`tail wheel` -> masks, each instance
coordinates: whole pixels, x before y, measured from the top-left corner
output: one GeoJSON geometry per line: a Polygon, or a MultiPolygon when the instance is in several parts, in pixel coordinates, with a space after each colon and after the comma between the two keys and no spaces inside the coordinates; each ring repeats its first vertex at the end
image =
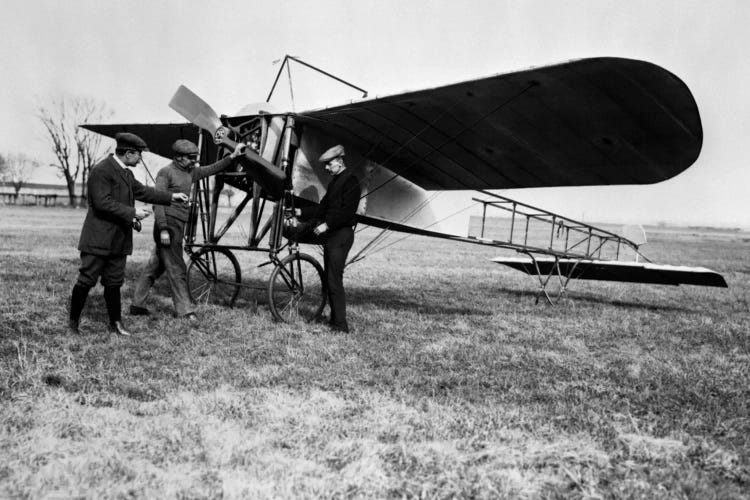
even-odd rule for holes
{"type": "Polygon", "coordinates": [[[297,320],[311,321],[321,316],[326,301],[323,270],[319,263],[310,255],[293,253],[286,257],[276,266],[271,275],[268,287],[269,303],[272,315],[277,321],[291,322],[297,320]]]}
{"type": "Polygon", "coordinates": [[[188,291],[192,301],[198,304],[209,305],[218,305],[232,307],[237,299],[241,286],[241,274],[240,267],[236,258],[229,249],[217,248],[213,249],[205,248],[191,255],[191,261],[188,267],[187,274],[188,291]]]}

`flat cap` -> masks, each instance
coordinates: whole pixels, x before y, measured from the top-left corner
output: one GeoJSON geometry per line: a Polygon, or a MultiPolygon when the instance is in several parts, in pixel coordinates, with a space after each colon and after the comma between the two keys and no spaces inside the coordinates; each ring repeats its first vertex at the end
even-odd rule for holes
{"type": "Polygon", "coordinates": [[[132,133],[122,132],[115,135],[116,149],[132,149],[141,151],[148,150],[146,142],[138,136],[132,133]]]}
{"type": "Polygon", "coordinates": [[[172,148],[173,152],[178,155],[198,155],[198,149],[197,145],[190,141],[185,139],[178,139],[173,143],[172,148]]]}
{"type": "Polygon", "coordinates": [[[319,158],[319,161],[323,163],[327,163],[332,160],[336,158],[345,156],[345,151],[343,145],[337,145],[325,151],[319,158]]]}

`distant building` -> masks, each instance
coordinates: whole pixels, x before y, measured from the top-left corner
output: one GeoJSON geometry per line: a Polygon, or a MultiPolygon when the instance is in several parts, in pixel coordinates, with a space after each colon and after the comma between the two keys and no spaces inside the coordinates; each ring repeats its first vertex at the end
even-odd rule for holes
{"type": "MultiPolygon", "coordinates": [[[[64,184],[39,183],[24,183],[17,196],[13,185],[9,182],[0,182],[0,205],[25,205],[48,206],[69,206],[69,200],[67,188],[64,184]]],[[[226,186],[219,201],[219,206],[232,206],[237,204],[242,197],[240,192],[226,186]]],[[[80,184],[76,184],[76,205],[80,206],[85,205],[85,200],[80,200],[80,184]]],[[[154,183],[146,181],[147,186],[154,183]]]]}
{"type": "MultiPolygon", "coordinates": [[[[69,205],[69,200],[67,186],[60,184],[30,183],[24,183],[17,196],[14,187],[11,182],[0,182],[0,204],[53,206],[56,205],[69,205]]],[[[76,189],[77,191],[81,188],[77,185],[76,189]]]]}

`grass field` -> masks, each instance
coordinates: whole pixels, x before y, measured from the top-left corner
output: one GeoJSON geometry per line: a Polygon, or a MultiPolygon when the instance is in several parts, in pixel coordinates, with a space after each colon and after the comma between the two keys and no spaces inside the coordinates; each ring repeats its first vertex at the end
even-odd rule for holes
{"type": "MultiPolygon", "coordinates": [[[[691,230],[654,233],[644,251],[655,262],[706,266],[725,274],[730,289],[575,282],[559,306],[536,304],[533,278],[487,262],[500,252],[484,247],[413,237],[399,241],[347,269],[351,335],[315,331],[312,327],[274,323],[267,308],[244,293],[237,308],[202,307],[200,327],[192,330],[172,317],[166,282],[159,282],[151,299],[152,318],[123,316],[138,336],[118,339],[105,333],[106,316],[100,287],[92,291],[82,322],[83,336],[64,334],[69,295],[77,273],[77,242],[84,210],[0,207],[0,498],[748,498],[750,488],[750,234],[691,230]]],[[[151,250],[149,227],[137,235],[122,296],[126,312],[134,281],[151,250]]],[[[242,255],[243,271],[251,281],[265,279],[250,261],[262,255],[242,255]]],[[[358,232],[355,250],[376,233],[358,232]]]]}

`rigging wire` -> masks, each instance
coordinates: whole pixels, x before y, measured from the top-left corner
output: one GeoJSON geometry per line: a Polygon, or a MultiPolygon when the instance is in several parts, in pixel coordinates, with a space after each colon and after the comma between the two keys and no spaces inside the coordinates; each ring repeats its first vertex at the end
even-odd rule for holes
{"type": "MultiPolygon", "coordinates": [[[[439,147],[433,147],[431,151],[419,159],[423,160],[432,153],[455,141],[458,137],[521,96],[535,86],[537,82],[530,82],[527,86],[515,95],[507,99],[471,123],[466,125],[455,134],[447,139],[439,147]]],[[[364,258],[364,253],[372,248],[371,254],[384,249],[410,236],[410,234],[388,245],[377,247],[378,243],[385,239],[386,227],[351,259],[349,263],[353,263],[364,258]]],[[[384,168],[390,160],[410,143],[419,137],[458,105],[457,101],[453,106],[445,109],[440,115],[430,122],[387,157],[383,164],[384,168]]],[[[399,223],[405,223],[423,209],[434,197],[425,201],[404,217],[399,223]]],[[[368,196],[380,189],[402,175],[394,173],[391,177],[373,189],[369,190],[367,194],[361,197],[368,196]]],[[[432,226],[469,209],[477,203],[473,203],[468,207],[457,212],[428,226],[432,226]]],[[[407,169],[411,167],[417,162],[417,158],[404,168],[407,169]]],[[[380,143],[384,135],[381,135],[380,143]]]]}
{"type": "MultiPolygon", "coordinates": [[[[400,224],[404,224],[408,222],[411,218],[415,216],[420,212],[427,206],[438,196],[443,193],[438,191],[439,192],[435,192],[430,196],[412,209],[412,211],[403,216],[399,221],[387,221],[390,222],[400,224]]],[[[363,228],[356,231],[359,232],[365,229],[363,228]]]]}
{"type": "MultiPolygon", "coordinates": [[[[446,109],[432,121],[428,123],[408,140],[402,144],[383,161],[382,166],[384,166],[410,143],[428,130],[457,106],[457,102],[446,109]]],[[[365,252],[387,237],[388,227],[384,228],[353,257],[348,263],[352,263],[363,258],[365,252]]],[[[413,209],[400,220],[399,223],[406,223],[432,201],[440,193],[436,193],[413,209]]],[[[364,158],[367,158],[390,134],[397,125],[394,121],[387,132],[381,134],[377,142],[368,151],[364,158]]],[[[398,174],[394,174],[385,181],[371,190],[361,196],[360,200],[369,196],[374,192],[380,189],[402,175],[398,174]]],[[[413,161],[409,166],[414,165],[413,161]]],[[[356,166],[361,167],[362,163],[356,166]]],[[[374,249],[373,252],[378,250],[374,249]]]]}
{"type": "MultiPolygon", "coordinates": [[[[532,81],[522,90],[486,113],[473,122],[465,126],[454,135],[445,140],[439,147],[432,147],[432,151],[413,161],[403,169],[408,169],[414,165],[417,160],[424,160],[432,153],[441,149],[448,144],[453,143],[458,137],[521,96],[539,83],[532,81]]],[[[402,145],[381,164],[385,167],[387,163],[391,159],[407,145],[431,127],[446,114],[456,106],[458,105],[458,100],[454,105],[447,109],[439,116],[402,145]]],[[[370,194],[385,186],[397,177],[402,175],[395,173],[393,176],[374,189],[369,191],[370,194]]]]}
{"type": "MultiPolygon", "coordinates": [[[[530,82],[526,87],[513,96],[507,99],[471,123],[466,125],[455,134],[447,139],[439,147],[432,147],[432,151],[418,159],[424,160],[432,153],[438,151],[448,144],[454,142],[458,137],[521,96],[535,86],[537,82],[530,82]]],[[[427,124],[386,158],[382,164],[384,168],[390,160],[410,143],[418,138],[457,106],[458,101],[452,106],[448,107],[437,117],[427,124]]],[[[385,239],[385,234],[389,227],[386,227],[350,260],[350,263],[363,259],[365,251],[372,249],[372,253],[382,250],[406,238],[400,239],[386,246],[377,247],[378,243],[385,239]]],[[[423,209],[434,197],[434,196],[419,205],[398,222],[405,223],[423,209]]],[[[402,175],[395,172],[392,176],[373,189],[369,191],[359,199],[369,196],[402,175]]],[[[445,218],[448,218],[468,209],[476,204],[472,204],[468,207],[445,218]]],[[[404,168],[408,169],[416,163],[417,158],[404,168]]],[[[382,142],[386,134],[382,134],[378,144],[382,142]]],[[[428,227],[443,221],[444,218],[432,224],[428,227]]]]}
{"type": "Polygon", "coordinates": [[[143,166],[145,170],[154,184],[155,187],[155,180],[147,166],[145,161],[141,154],[140,162],[143,166]]]}
{"type": "MultiPolygon", "coordinates": [[[[458,101],[451,106],[448,107],[438,116],[433,120],[425,125],[422,129],[415,134],[412,134],[411,138],[402,144],[385,159],[381,165],[386,168],[387,163],[391,160],[408,145],[434,126],[439,121],[444,117],[458,105],[458,101]]],[[[393,175],[378,186],[368,191],[367,196],[380,189],[391,182],[396,178],[401,176],[401,174],[394,173],[393,175]]],[[[413,166],[416,160],[413,160],[406,168],[413,166]]],[[[389,132],[397,125],[394,123],[389,131],[389,132]]],[[[381,138],[378,144],[380,144],[384,135],[381,134],[381,138]]]]}
{"type": "Polygon", "coordinates": [[[294,95],[292,79],[291,72],[291,66],[290,64],[286,64],[286,68],[287,70],[289,87],[290,91],[290,95],[292,107],[292,111],[295,112],[295,106],[294,95]]]}
{"type": "MultiPolygon", "coordinates": [[[[371,248],[373,249],[373,252],[377,251],[376,245],[384,241],[389,235],[389,228],[384,228],[361,249],[357,253],[355,256],[350,259],[350,262],[360,260],[360,258],[365,258],[363,254],[371,248]]],[[[439,195],[442,193],[436,192],[431,196],[416,207],[410,213],[403,217],[399,223],[405,223],[419,212],[439,195]]],[[[362,231],[366,228],[361,228],[355,232],[358,233],[362,231]]]]}
{"type": "MultiPolygon", "coordinates": [[[[351,259],[346,265],[352,264],[361,260],[368,256],[386,249],[410,237],[414,236],[414,234],[407,234],[407,235],[395,241],[388,244],[389,245],[382,246],[372,250],[368,255],[364,255],[360,256],[362,252],[358,252],[357,256],[357,260],[351,259]]],[[[422,229],[427,229],[448,219],[468,210],[479,204],[476,202],[474,202],[469,205],[443,218],[438,220],[422,229]]],[[[387,232],[387,229],[382,230],[387,232]]]]}
{"type": "MultiPolygon", "coordinates": [[[[515,95],[510,97],[471,123],[466,125],[454,135],[448,138],[439,147],[428,146],[432,150],[419,158],[415,158],[403,170],[408,170],[419,160],[424,160],[433,153],[439,151],[445,146],[455,141],[458,137],[521,96],[539,83],[533,81],[515,95]]],[[[445,108],[443,112],[397,148],[380,164],[384,167],[412,142],[417,139],[457,107],[460,102],[456,101],[453,105],[445,108]]],[[[377,244],[385,239],[386,227],[350,260],[350,264],[364,258],[364,252],[369,248],[373,248],[372,253],[383,250],[413,235],[408,235],[386,246],[374,248],[377,244]]],[[[435,198],[439,192],[418,205],[402,218],[398,223],[406,223],[417,214],[435,198]]],[[[395,173],[379,185],[360,196],[360,200],[369,196],[403,175],[395,173]]],[[[294,112],[294,101],[292,80],[288,58],[303,63],[298,59],[287,55],[284,59],[279,74],[286,63],[293,110],[294,112]]],[[[388,137],[396,125],[394,121],[388,131],[382,134],[376,143],[372,145],[364,156],[366,158],[388,137]]],[[[425,229],[430,227],[473,207],[477,203],[473,204],[429,225],[425,229]]],[[[343,108],[335,113],[347,112],[347,108],[343,108]]],[[[269,100],[273,91],[273,87],[267,100],[269,100]]],[[[274,88],[278,79],[278,73],[274,85],[274,88]]],[[[367,97],[366,91],[363,97],[367,97]]]]}

